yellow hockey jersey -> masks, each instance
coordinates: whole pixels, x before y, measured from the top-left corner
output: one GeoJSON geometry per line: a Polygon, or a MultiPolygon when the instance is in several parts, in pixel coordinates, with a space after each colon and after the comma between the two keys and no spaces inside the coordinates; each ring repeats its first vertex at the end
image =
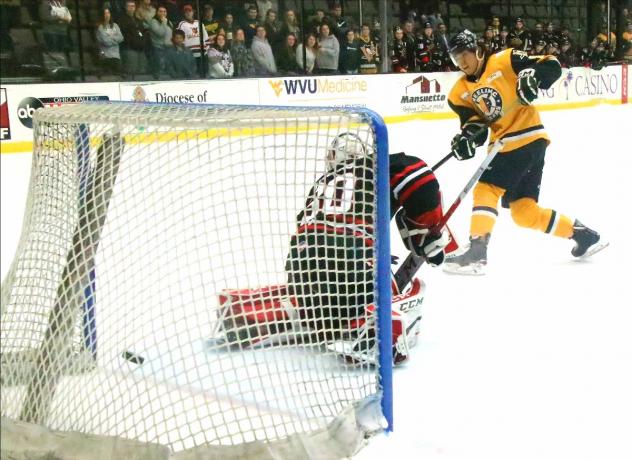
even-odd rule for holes
{"type": "MultiPolygon", "coordinates": [[[[449,95],[449,105],[459,116],[462,130],[470,134],[476,129],[467,130],[469,124],[476,127],[491,120],[491,142],[502,139],[504,143],[503,152],[511,151],[539,139],[549,140],[537,110],[533,105],[520,105],[516,92],[518,73],[525,68],[534,68],[540,88],[548,89],[561,76],[561,66],[553,56],[529,56],[524,52],[510,48],[488,57],[481,74],[478,78],[464,75],[456,82],[449,95]]],[[[484,143],[487,135],[476,140],[478,145],[484,143]]]]}

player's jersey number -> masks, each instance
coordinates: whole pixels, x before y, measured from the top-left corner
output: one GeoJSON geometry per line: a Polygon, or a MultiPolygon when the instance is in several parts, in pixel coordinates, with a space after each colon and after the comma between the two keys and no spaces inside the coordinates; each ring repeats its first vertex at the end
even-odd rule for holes
{"type": "Polygon", "coordinates": [[[326,177],[316,185],[313,196],[311,196],[306,204],[306,210],[303,223],[308,223],[312,221],[319,215],[332,215],[343,214],[349,212],[353,205],[356,178],[352,172],[326,177]]]}

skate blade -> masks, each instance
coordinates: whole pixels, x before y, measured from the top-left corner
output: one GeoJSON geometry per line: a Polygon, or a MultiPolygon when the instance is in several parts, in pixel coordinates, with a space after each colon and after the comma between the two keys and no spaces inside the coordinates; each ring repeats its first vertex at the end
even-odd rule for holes
{"type": "Polygon", "coordinates": [[[609,246],[609,242],[605,242],[599,241],[590,247],[588,249],[583,255],[576,258],[576,260],[583,260],[601,251],[609,246]]]}
{"type": "Polygon", "coordinates": [[[465,266],[461,266],[457,264],[453,263],[449,263],[445,262],[443,266],[443,271],[446,273],[451,274],[471,276],[480,276],[485,275],[485,264],[472,264],[465,266]]]}

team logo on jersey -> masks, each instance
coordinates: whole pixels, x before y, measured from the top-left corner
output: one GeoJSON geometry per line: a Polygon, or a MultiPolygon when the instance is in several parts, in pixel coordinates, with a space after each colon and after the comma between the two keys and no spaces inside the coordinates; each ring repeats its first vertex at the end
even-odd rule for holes
{"type": "Polygon", "coordinates": [[[472,93],[472,99],[474,103],[478,108],[480,112],[486,116],[490,120],[496,120],[502,116],[502,98],[496,89],[489,87],[483,87],[476,90],[472,93]]]}

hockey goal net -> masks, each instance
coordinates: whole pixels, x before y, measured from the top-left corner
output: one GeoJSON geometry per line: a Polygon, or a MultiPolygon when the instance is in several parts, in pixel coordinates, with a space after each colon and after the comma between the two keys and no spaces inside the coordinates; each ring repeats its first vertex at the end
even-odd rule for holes
{"type": "MultiPolygon", "coordinates": [[[[43,433],[74,432],[64,438],[72,452],[88,451],[88,458],[98,458],[96,444],[109,442],[110,458],[158,457],[191,458],[338,458],[352,454],[369,434],[384,427],[384,417],[390,418],[388,398],[390,390],[390,292],[386,132],[380,118],[368,110],[223,106],[173,106],[113,103],[69,106],[38,110],[34,116],[34,147],[31,180],[21,240],[1,292],[1,391],[3,434],[21,433],[11,448],[39,449],[35,438],[47,445],[41,448],[59,452],[59,439],[43,433]],[[317,178],[328,172],[327,154],[334,140],[344,133],[360,141],[375,183],[363,193],[365,215],[346,215],[345,191],[322,192],[323,207],[328,199],[347,224],[355,219],[372,223],[374,244],[361,252],[363,266],[371,266],[367,297],[379,305],[377,334],[388,334],[366,344],[375,364],[344,361],[327,344],[344,333],[344,324],[329,317],[308,326],[299,310],[305,306],[288,283],[288,257],[299,214],[315,204],[305,201],[317,178]]],[[[335,258],[350,248],[329,247],[324,257],[335,258]]],[[[328,293],[329,314],[336,316],[336,292],[328,293]]],[[[341,292],[360,288],[338,286],[341,292]]],[[[333,260],[333,269],[344,262],[333,260]]]]}

